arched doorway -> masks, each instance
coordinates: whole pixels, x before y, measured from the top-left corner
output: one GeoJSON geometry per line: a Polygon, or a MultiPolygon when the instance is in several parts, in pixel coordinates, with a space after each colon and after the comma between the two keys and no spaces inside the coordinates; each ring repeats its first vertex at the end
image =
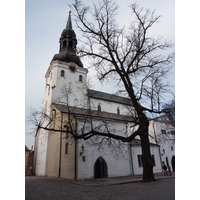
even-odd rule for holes
{"type": "Polygon", "coordinates": [[[107,164],[105,160],[104,161],[103,157],[99,156],[94,165],[94,178],[96,179],[103,178],[107,178],[108,176],[107,164]]]}
{"type": "Polygon", "coordinates": [[[173,156],[171,160],[173,172],[175,172],[175,156],[173,156]]]}

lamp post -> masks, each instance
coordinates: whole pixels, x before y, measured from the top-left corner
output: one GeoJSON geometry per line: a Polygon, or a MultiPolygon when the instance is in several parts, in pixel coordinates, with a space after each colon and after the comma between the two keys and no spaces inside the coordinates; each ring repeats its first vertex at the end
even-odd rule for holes
{"type": "Polygon", "coordinates": [[[163,156],[165,154],[165,150],[164,147],[162,151],[164,153],[160,154],[163,156]]]}
{"type": "Polygon", "coordinates": [[[80,154],[81,156],[83,154],[85,150],[83,145],[82,143],[80,154]]]}

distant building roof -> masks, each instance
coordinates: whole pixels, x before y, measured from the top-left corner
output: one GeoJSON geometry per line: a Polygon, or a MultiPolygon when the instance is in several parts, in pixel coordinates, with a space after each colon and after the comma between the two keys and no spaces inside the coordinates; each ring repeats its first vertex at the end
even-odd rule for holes
{"type": "Polygon", "coordinates": [[[25,144],[25,151],[30,151],[27,147],[25,144]]]}

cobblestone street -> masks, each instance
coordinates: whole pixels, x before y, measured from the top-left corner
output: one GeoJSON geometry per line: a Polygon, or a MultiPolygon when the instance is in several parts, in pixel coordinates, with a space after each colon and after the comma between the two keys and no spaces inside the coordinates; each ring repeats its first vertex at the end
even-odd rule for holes
{"type": "MultiPolygon", "coordinates": [[[[61,200],[65,199],[70,200],[121,200],[125,199],[128,200],[147,200],[145,199],[152,200],[175,200],[175,178],[163,179],[158,179],[154,182],[146,183],[140,182],[142,181],[137,181],[130,183],[117,184],[113,185],[107,185],[105,180],[104,185],[96,186],[92,186],[92,179],[90,185],[88,184],[84,185],[85,182],[79,182],[77,183],[71,180],[61,178],[39,177],[32,176],[30,177],[25,177],[25,199],[28,200],[46,199],[50,200],[54,200],[56,199],[61,200]],[[84,183],[80,185],[79,183],[84,183]]],[[[97,180],[93,180],[94,183],[97,180]]]]}

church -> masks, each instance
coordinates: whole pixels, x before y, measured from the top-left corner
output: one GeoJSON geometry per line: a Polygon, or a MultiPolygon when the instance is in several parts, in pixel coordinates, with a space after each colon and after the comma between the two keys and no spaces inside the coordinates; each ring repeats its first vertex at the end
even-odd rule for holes
{"type": "MultiPolygon", "coordinates": [[[[117,135],[129,136],[133,126],[133,117],[130,113],[130,109],[134,110],[131,100],[128,98],[89,89],[87,86],[87,79],[88,69],[85,67],[76,53],[76,48],[77,42],[76,35],[72,27],[71,12],[70,10],[66,26],[62,32],[59,41],[59,53],[55,54],[52,59],[45,75],[46,83],[43,102],[42,109],[45,114],[41,119],[41,123],[44,128],[39,128],[36,133],[35,140],[34,173],[38,176],[44,176],[61,177],[69,179],[89,179],[136,175],[143,173],[142,162],[142,152],[139,137],[130,143],[124,143],[119,140],[115,140],[110,138],[105,138],[98,135],[91,137],[74,140],[71,134],[80,135],[91,130],[97,130],[111,132],[117,135]]],[[[154,163],[153,173],[162,172],[162,156],[160,152],[160,146],[157,142],[155,133],[152,128],[149,136],[151,153],[154,163]]]]}

